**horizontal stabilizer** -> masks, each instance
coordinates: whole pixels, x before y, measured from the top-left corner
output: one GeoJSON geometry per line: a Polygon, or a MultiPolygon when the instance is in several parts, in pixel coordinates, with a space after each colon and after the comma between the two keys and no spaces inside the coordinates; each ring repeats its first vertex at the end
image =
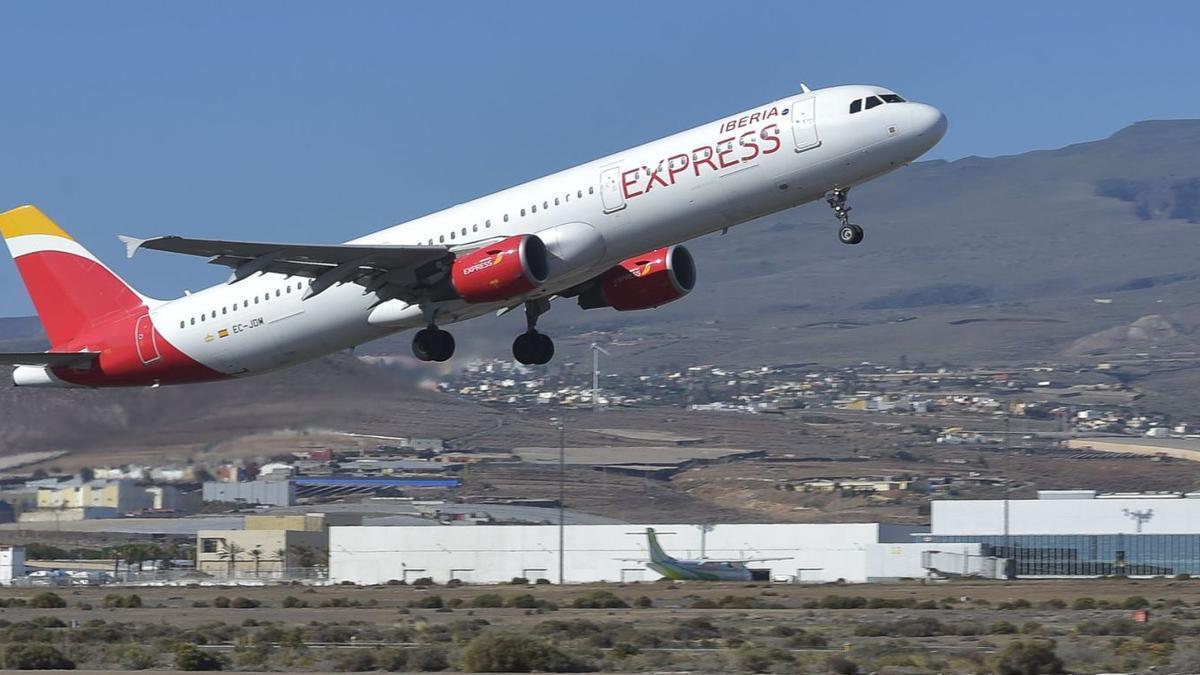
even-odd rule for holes
{"type": "Polygon", "coordinates": [[[30,353],[0,353],[0,365],[14,365],[60,367],[87,367],[94,363],[99,357],[99,352],[32,352],[30,353]]]}

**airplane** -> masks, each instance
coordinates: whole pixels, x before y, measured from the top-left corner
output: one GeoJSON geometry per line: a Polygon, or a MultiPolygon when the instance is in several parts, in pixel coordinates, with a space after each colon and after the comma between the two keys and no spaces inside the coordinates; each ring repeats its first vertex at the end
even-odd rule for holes
{"type": "Polygon", "coordinates": [[[884,86],[850,85],[811,90],[802,84],[800,93],[337,245],[213,240],[177,236],[121,237],[131,258],[140,248],[193,256],[233,269],[228,281],[169,301],[155,300],[136,291],[34,206],[26,205],[0,214],[0,231],[13,257],[52,346],[48,352],[0,354],[0,364],[12,364],[15,385],[100,387],[172,385],[239,378],[292,365],[413,328],[412,351],[419,361],[446,362],[455,352],[455,340],[444,326],[488,314],[524,309],[527,329],[512,342],[513,357],[522,364],[546,364],[554,356],[554,342],[536,326],[554,299],[574,299],[583,309],[610,308],[619,311],[650,309],[682,298],[696,286],[698,266],[682,242],[824,197],[833,210],[843,244],[860,244],[864,229],[849,221],[849,189],[910,163],[933,147],[947,131],[947,118],[933,106],[908,101],[884,86]]]}
{"type": "Polygon", "coordinates": [[[783,558],[760,558],[736,560],[711,560],[707,559],[685,560],[675,558],[665,553],[658,541],[656,531],[652,528],[646,528],[650,559],[621,559],[645,563],[647,567],[669,579],[677,580],[726,581],[752,581],[752,571],[746,567],[746,563],[785,559],[783,558]]]}

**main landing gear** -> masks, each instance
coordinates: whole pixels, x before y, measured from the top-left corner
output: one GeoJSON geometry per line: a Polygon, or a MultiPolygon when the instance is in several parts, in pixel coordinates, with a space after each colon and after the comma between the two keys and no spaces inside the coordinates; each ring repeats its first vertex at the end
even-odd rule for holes
{"type": "Polygon", "coordinates": [[[424,361],[444,362],[453,356],[455,349],[455,341],[452,335],[448,332],[431,325],[427,328],[419,330],[414,336],[412,342],[412,350],[417,359],[424,361]]]}
{"type": "Polygon", "coordinates": [[[527,331],[516,338],[512,346],[512,352],[515,359],[520,363],[526,365],[544,365],[552,359],[555,352],[554,343],[550,337],[536,330],[536,323],[539,316],[549,310],[550,306],[549,300],[544,298],[525,302],[525,308],[527,324],[527,331]]]}
{"type": "Polygon", "coordinates": [[[843,244],[854,245],[859,243],[863,240],[864,234],[863,228],[855,224],[850,223],[848,214],[851,208],[848,204],[848,194],[849,188],[836,188],[826,193],[826,201],[834,211],[840,225],[838,237],[843,244]]]}

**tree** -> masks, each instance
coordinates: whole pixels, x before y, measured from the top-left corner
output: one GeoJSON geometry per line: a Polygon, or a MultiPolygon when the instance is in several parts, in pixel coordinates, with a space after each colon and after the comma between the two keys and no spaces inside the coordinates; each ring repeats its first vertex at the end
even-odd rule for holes
{"type": "Polygon", "coordinates": [[[224,539],[221,549],[218,554],[219,558],[227,561],[228,567],[227,576],[231,577],[234,576],[237,560],[239,555],[245,552],[244,547],[224,539]]]}
{"type": "Polygon", "coordinates": [[[254,569],[255,577],[258,578],[260,574],[261,561],[264,554],[264,552],[258,544],[248,552],[254,563],[254,569]]]}
{"type": "Polygon", "coordinates": [[[279,569],[282,573],[286,573],[288,569],[287,560],[287,548],[278,548],[273,553],[275,559],[279,564],[279,569]]]}

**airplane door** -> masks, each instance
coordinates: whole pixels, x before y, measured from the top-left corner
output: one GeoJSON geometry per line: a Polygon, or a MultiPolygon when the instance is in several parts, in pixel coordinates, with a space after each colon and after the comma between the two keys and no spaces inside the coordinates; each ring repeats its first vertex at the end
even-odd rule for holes
{"type": "Polygon", "coordinates": [[[147,314],[142,316],[137,320],[135,328],[135,342],[139,357],[145,366],[157,361],[161,358],[157,347],[155,331],[150,316],[147,314]]]}
{"type": "Polygon", "coordinates": [[[604,213],[611,213],[623,209],[626,205],[620,182],[620,169],[617,165],[602,171],[600,179],[601,184],[600,188],[604,213]]]}
{"type": "Polygon", "coordinates": [[[820,142],[815,121],[815,97],[811,97],[795,101],[792,106],[792,126],[795,142],[795,152],[802,152],[819,146],[820,142]]]}

